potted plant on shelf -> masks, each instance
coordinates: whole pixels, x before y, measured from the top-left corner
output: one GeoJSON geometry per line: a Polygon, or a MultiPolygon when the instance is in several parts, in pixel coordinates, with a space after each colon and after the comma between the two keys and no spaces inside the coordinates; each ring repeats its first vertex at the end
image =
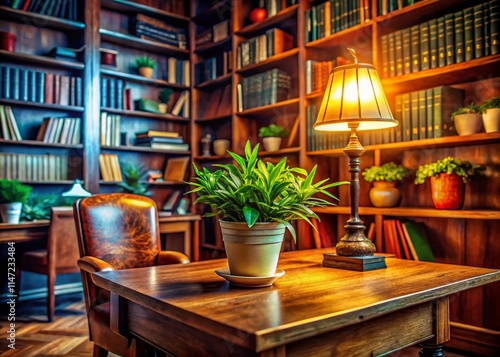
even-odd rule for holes
{"type": "Polygon", "coordinates": [[[206,213],[205,217],[221,216],[219,220],[231,275],[260,277],[265,276],[274,276],[285,230],[287,228],[295,241],[297,236],[290,221],[302,219],[311,224],[310,218],[320,218],[310,209],[335,204],[317,196],[318,193],[337,201],[337,198],[327,190],[349,182],[327,183],[328,179],[313,183],[316,172],[316,165],[309,173],[301,168],[290,168],[286,163],[286,157],[281,159],[276,165],[265,163],[258,158],[259,143],[253,149],[247,140],[244,158],[228,150],[228,152],[237,164],[213,164],[218,169],[211,173],[207,168],[199,169],[194,165],[194,182],[188,182],[194,188],[187,193],[196,193],[198,197],[194,203],[202,203],[212,207],[212,212],[206,213]]]}
{"type": "Polygon", "coordinates": [[[147,78],[151,78],[153,77],[153,73],[156,66],[156,60],[150,57],[146,56],[144,57],[140,57],[135,59],[137,69],[139,74],[147,78]]]}
{"type": "Polygon", "coordinates": [[[432,198],[435,208],[440,209],[459,209],[463,207],[465,183],[481,174],[484,169],[482,166],[473,164],[468,161],[464,161],[450,157],[434,162],[419,166],[414,181],[415,184],[423,184],[427,178],[431,178],[431,186],[432,198]]]}
{"type": "Polygon", "coordinates": [[[485,130],[487,133],[500,131],[500,97],[496,97],[490,99],[483,102],[480,107],[481,107],[483,123],[485,130]]]}
{"type": "Polygon", "coordinates": [[[464,107],[460,108],[456,111],[451,114],[451,119],[454,121],[456,130],[459,135],[469,135],[481,132],[483,128],[483,122],[481,112],[481,108],[473,103],[471,103],[468,107],[464,107]]]}
{"type": "Polygon", "coordinates": [[[401,165],[398,165],[393,162],[389,162],[380,166],[372,166],[364,170],[362,174],[363,178],[368,182],[373,183],[373,187],[369,190],[369,196],[372,203],[375,207],[395,207],[400,203],[401,193],[397,187],[397,183],[407,177],[410,171],[410,170],[401,165]]]}
{"type": "Polygon", "coordinates": [[[276,124],[271,124],[268,126],[264,126],[259,129],[259,135],[263,141],[263,145],[265,150],[270,152],[272,151],[276,151],[280,149],[281,142],[283,137],[286,137],[289,133],[284,127],[276,124]]]}
{"type": "Polygon", "coordinates": [[[162,113],[167,113],[168,106],[167,105],[173,92],[174,91],[170,88],[164,88],[159,92],[158,99],[161,101],[158,105],[158,110],[162,113]]]}
{"type": "Polygon", "coordinates": [[[122,192],[130,193],[147,196],[149,193],[147,189],[148,185],[140,181],[145,175],[147,170],[145,170],[143,165],[136,165],[125,162],[121,162],[123,181],[117,184],[122,192]]]}
{"type": "Polygon", "coordinates": [[[29,197],[32,191],[32,187],[21,183],[17,180],[0,179],[0,212],[3,223],[12,223],[16,224],[19,223],[23,204],[29,197]]]}

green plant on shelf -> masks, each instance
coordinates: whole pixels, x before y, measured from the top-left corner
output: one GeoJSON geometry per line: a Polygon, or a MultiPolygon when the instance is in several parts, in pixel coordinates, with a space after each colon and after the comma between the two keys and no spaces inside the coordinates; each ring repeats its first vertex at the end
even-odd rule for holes
{"type": "Polygon", "coordinates": [[[484,113],[488,109],[500,108],[500,97],[493,97],[495,98],[491,98],[483,102],[480,106],[482,112],[484,113]]]}
{"type": "Polygon", "coordinates": [[[3,178],[5,179],[0,179],[0,204],[7,203],[20,202],[25,203],[32,191],[32,187],[28,185],[22,184],[20,181],[7,179],[3,178]]]}
{"type": "Polygon", "coordinates": [[[380,181],[386,181],[390,182],[395,181],[401,181],[410,174],[410,170],[405,167],[401,165],[398,165],[393,162],[389,162],[380,166],[372,166],[367,168],[363,171],[362,175],[365,181],[369,182],[380,181]]]}
{"type": "Polygon", "coordinates": [[[158,99],[163,103],[167,104],[169,102],[170,98],[174,91],[170,88],[163,88],[159,93],[158,99]]]}
{"type": "Polygon", "coordinates": [[[482,112],[482,110],[480,106],[474,104],[474,102],[473,102],[468,106],[459,108],[451,114],[452,121],[456,115],[469,114],[481,114],[482,112]]]}
{"type": "Polygon", "coordinates": [[[136,165],[125,162],[121,162],[123,181],[117,184],[120,188],[121,192],[131,193],[146,196],[150,194],[147,189],[148,185],[142,182],[141,181],[145,175],[147,171],[143,165],[136,165]]]}
{"type": "Polygon", "coordinates": [[[475,165],[468,161],[459,160],[452,157],[445,157],[447,158],[419,166],[416,172],[414,183],[417,184],[423,184],[427,178],[434,177],[439,177],[440,173],[449,174],[455,174],[461,177],[463,182],[465,183],[479,176],[484,172],[485,168],[480,165],[475,165]]]}
{"type": "Polygon", "coordinates": [[[154,69],[156,66],[156,60],[150,57],[146,56],[142,57],[140,57],[135,59],[136,67],[139,68],[144,68],[142,67],[150,68],[154,69]]]}
{"type": "Polygon", "coordinates": [[[59,206],[72,206],[74,202],[77,198],[62,197],[58,195],[54,194],[32,194],[23,205],[21,216],[21,220],[26,221],[34,221],[46,219],[50,219],[51,213],[51,208],[59,206]]]}
{"type": "Polygon", "coordinates": [[[286,137],[289,133],[284,127],[276,124],[270,124],[269,126],[265,126],[260,128],[259,131],[259,136],[262,137],[286,137]]]}

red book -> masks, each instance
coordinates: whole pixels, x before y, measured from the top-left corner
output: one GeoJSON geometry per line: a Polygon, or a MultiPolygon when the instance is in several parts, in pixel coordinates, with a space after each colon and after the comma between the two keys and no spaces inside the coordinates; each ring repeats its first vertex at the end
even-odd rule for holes
{"type": "Polygon", "coordinates": [[[44,103],[48,104],[52,104],[55,103],[54,98],[54,90],[53,92],[54,86],[54,74],[50,73],[45,73],[44,92],[44,103]]]}
{"type": "Polygon", "coordinates": [[[55,104],[59,104],[60,86],[60,75],[56,74],[54,74],[53,77],[53,86],[54,84],[53,91],[53,103],[55,104]]]}
{"type": "Polygon", "coordinates": [[[404,232],[400,220],[395,220],[396,227],[400,243],[402,248],[403,254],[403,258],[408,259],[412,259],[412,255],[410,251],[410,249],[406,240],[404,232]]]}

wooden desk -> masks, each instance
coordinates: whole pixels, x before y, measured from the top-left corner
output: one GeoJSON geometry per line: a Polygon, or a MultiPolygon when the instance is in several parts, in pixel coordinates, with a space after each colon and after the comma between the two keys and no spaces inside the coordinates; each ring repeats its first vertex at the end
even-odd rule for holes
{"type": "Polygon", "coordinates": [[[209,260],[181,266],[163,266],[98,273],[94,274],[94,283],[111,291],[112,328],[119,333],[133,335],[177,356],[375,356],[426,340],[434,344],[441,344],[449,340],[449,295],[468,289],[500,280],[500,271],[489,269],[402,260],[394,258],[387,259],[388,268],[364,273],[321,267],[322,252],[333,252],[328,249],[283,252],[278,266],[287,272],[272,287],[255,289],[235,288],[213,271],[228,266],[225,259],[209,260]]]}
{"type": "Polygon", "coordinates": [[[13,242],[17,243],[34,241],[43,239],[47,239],[48,230],[50,222],[49,220],[39,220],[41,221],[29,222],[22,222],[18,224],[0,223],[0,243],[4,243],[13,242]]]}

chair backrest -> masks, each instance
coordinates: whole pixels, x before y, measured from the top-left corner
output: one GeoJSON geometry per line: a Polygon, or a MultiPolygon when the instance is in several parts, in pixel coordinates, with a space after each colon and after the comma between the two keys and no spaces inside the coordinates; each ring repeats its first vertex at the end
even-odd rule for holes
{"type": "Polygon", "coordinates": [[[69,207],[51,207],[51,217],[49,229],[47,248],[48,259],[49,265],[53,265],[53,267],[66,270],[69,272],[80,272],[77,263],[79,256],[79,250],[74,217],[73,214],[73,209],[70,205],[69,207]]]}
{"type": "Polygon", "coordinates": [[[101,259],[110,264],[116,269],[122,269],[135,268],[155,265],[160,248],[160,238],[157,214],[157,207],[154,201],[148,197],[123,193],[111,193],[107,194],[98,194],[77,200],[74,206],[74,211],[79,239],[80,256],[91,256],[101,259]]]}

